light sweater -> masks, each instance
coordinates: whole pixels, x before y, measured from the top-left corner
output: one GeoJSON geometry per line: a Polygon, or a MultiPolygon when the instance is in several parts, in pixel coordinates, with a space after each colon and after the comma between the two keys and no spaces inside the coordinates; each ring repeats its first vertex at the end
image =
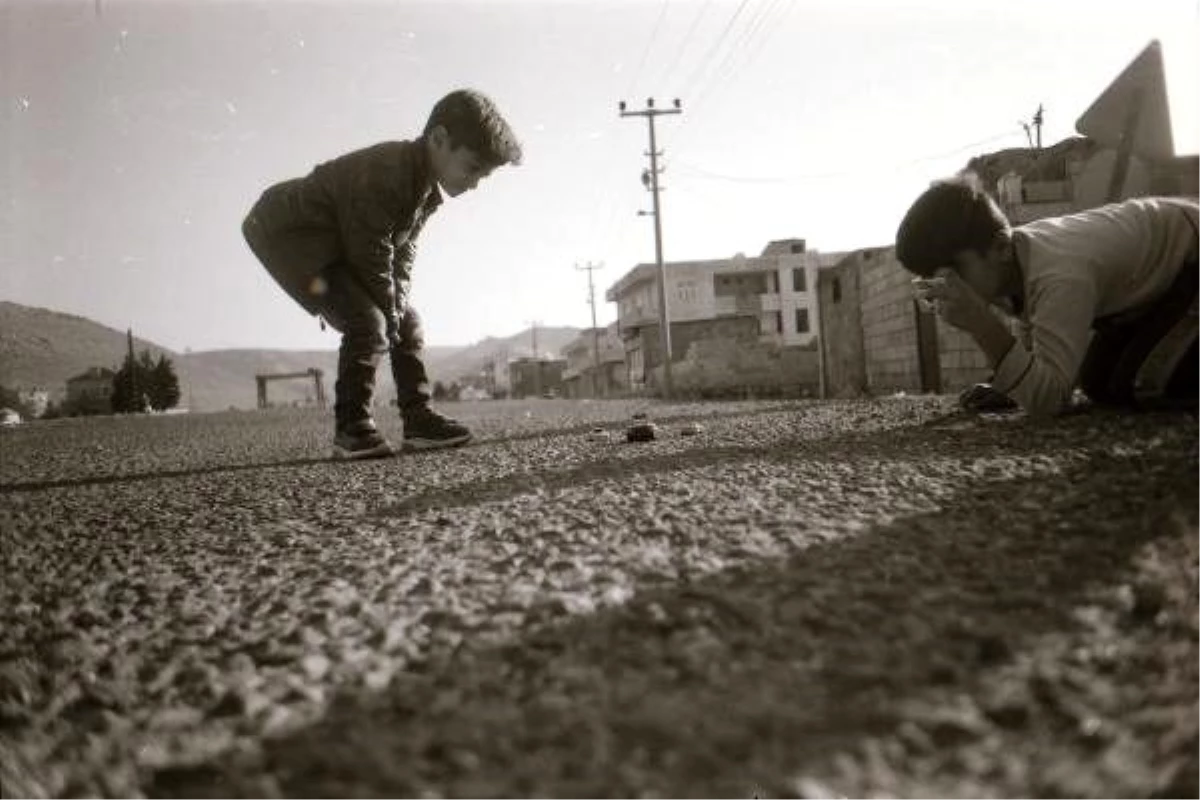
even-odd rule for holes
{"type": "Polygon", "coordinates": [[[1143,309],[1168,291],[1183,264],[1197,262],[1197,200],[1190,198],[1137,198],[1068,215],[1035,221],[1013,229],[1014,245],[1023,270],[1025,341],[1018,340],[996,367],[992,386],[1018,402],[1031,415],[1049,415],[1061,412],[1071,395],[1090,340],[1092,325],[1098,318],[1143,309]]]}

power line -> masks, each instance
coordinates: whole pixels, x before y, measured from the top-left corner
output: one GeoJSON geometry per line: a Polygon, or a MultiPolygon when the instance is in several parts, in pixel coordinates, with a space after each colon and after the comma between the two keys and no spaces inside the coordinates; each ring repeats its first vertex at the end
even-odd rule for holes
{"type": "Polygon", "coordinates": [[[637,80],[641,75],[646,63],[647,59],[656,39],[668,7],[668,0],[662,0],[659,13],[643,51],[641,59],[637,68],[631,76],[628,88],[627,87],[626,94],[632,94],[637,80]]]}
{"type": "MultiPolygon", "coordinates": [[[[689,95],[689,108],[696,108],[709,96],[715,93],[718,86],[727,85],[738,70],[729,69],[735,57],[745,51],[753,52],[749,47],[750,42],[755,38],[777,5],[780,0],[762,0],[742,29],[740,37],[727,49],[720,64],[713,73],[714,77],[707,88],[698,88],[694,95],[689,95]]],[[[740,66],[745,66],[745,59],[740,66]]]]}
{"type": "MultiPolygon", "coordinates": [[[[717,90],[718,86],[728,85],[738,70],[725,69],[733,63],[733,59],[753,40],[774,9],[774,0],[763,0],[754,9],[741,28],[736,37],[725,50],[718,65],[707,72],[704,80],[693,82],[695,99],[698,106],[707,102],[717,90]]],[[[676,150],[680,153],[685,152],[699,126],[695,122],[685,128],[677,143],[676,150]]],[[[732,32],[736,18],[746,5],[744,2],[735,13],[722,37],[732,32]]],[[[715,55],[719,49],[720,39],[710,52],[715,55]]],[[[764,44],[773,31],[768,30],[767,37],[761,40],[764,44]]],[[[740,63],[739,68],[744,66],[752,55],[740,63]]],[[[701,72],[695,72],[692,77],[698,77],[701,72]]]]}
{"type": "MultiPolygon", "coordinates": [[[[735,83],[735,78],[759,58],[775,32],[779,30],[782,21],[782,17],[773,25],[766,24],[775,16],[781,4],[788,0],[769,0],[759,7],[759,14],[747,24],[742,37],[728,52],[726,61],[707,90],[701,89],[695,100],[689,99],[689,107],[701,106],[735,83]],[[743,56],[735,65],[732,60],[739,55],[743,56]]],[[[784,15],[790,6],[784,5],[784,15]]]]}
{"type": "MultiPolygon", "coordinates": [[[[592,188],[593,201],[590,207],[594,208],[607,207],[609,211],[607,219],[602,228],[598,224],[598,220],[603,216],[603,212],[590,214],[587,235],[589,241],[608,241],[613,224],[615,220],[618,207],[611,184],[595,183],[592,188]]],[[[669,0],[662,0],[655,22],[648,37],[637,67],[631,73],[626,94],[631,94],[646,65],[650,53],[658,37],[668,9],[669,0]]],[[[615,137],[609,137],[604,148],[604,162],[615,153],[615,137]]]]}
{"type": "Polygon", "coordinates": [[[713,45],[697,63],[696,67],[682,86],[679,95],[687,95],[693,84],[710,62],[730,32],[742,12],[750,0],[741,0],[724,29],[715,41],[713,45]]]}
{"type": "Polygon", "coordinates": [[[668,70],[662,81],[662,85],[668,88],[671,79],[678,68],[688,44],[694,35],[712,0],[705,0],[693,19],[692,23],[680,41],[673,58],[668,61],[668,70]]]}
{"type": "Polygon", "coordinates": [[[927,155],[896,163],[887,163],[864,167],[816,173],[772,177],[735,175],[713,171],[677,158],[672,161],[672,165],[693,173],[703,178],[740,183],[771,184],[786,184],[840,177],[868,174],[884,169],[910,166],[930,161],[938,160],[963,153],[978,147],[1017,135],[1015,129],[941,153],[927,155]]]}

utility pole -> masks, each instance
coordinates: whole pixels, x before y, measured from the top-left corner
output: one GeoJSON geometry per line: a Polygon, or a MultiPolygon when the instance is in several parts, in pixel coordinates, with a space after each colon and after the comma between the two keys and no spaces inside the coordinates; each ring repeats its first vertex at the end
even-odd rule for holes
{"type": "Polygon", "coordinates": [[[535,397],[541,397],[541,364],[538,357],[537,332],[538,321],[534,320],[530,322],[531,328],[532,352],[532,365],[534,373],[534,393],[535,397]]]}
{"type": "MultiPolygon", "coordinates": [[[[661,153],[657,150],[655,120],[656,116],[681,113],[681,103],[677,97],[673,102],[673,108],[655,109],[653,98],[647,98],[645,109],[638,111],[627,111],[625,101],[619,101],[619,112],[621,117],[639,116],[647,118],[650,148],[648,155],[650,159],[650,169],[642,177],[653,197],[653,211],[649,214],[654,217],[656,261],[658,270],[658,298],[661,347],[663,351],[663,398],[670,399],[673,395],[672,356],[670,331],[666,292],[665,267],[662,252],[661,214],[658,158],[661,153]]],[[[638,214],[645,215],[646,211],[638,214]]]]}
{"type": "Polygon", "coordinates": [[[137,409],[139,412],[142,408],[137,377],[137,363],[135,358],[133,337],[131,327],[127,331],[127,355],[129,390],[129,396],[130,410],[137,409]]]}
{"type": "Polygon", "coordinates": [[[600,378],[599,331],[597,325],[593,271],[603,268],[603,262],[593,264],[590,260],[586,266],[575,265],[575,269],[586,271],[588,275],[588,298],[591,310],[593,346],[592,394],[594,398],[600,398],[600,378]]]}

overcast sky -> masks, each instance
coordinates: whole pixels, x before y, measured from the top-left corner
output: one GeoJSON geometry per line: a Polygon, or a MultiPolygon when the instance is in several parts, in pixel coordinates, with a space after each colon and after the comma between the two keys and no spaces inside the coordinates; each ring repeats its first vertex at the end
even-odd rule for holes
{"type": "Polygon", "coordinates": [[[490,0],[433,2],[108,0],[0,0],[0,298],[80,314],[178,350],[228,347],[333,348],[337,342],[277,289],[240,240],[240,221],[263,188],[353,148],[418,135],[433,102],[453,88],[472,86],[492,95],[524,142],[526,164],[499,170],[476,191],[446,203],[423,232],[413,289],[431,344],[464,344],[541,323],[589,325],[586,278],[575,263],[605,262],[596,279],[601,323],[616,317],[602,291],[637,263],[654,260],[652,222],[635,214],[650,203],[640,181],[648,140],[644,119],[618,117],[617,102],[682,99],[683,114],[658,119],[659,146],[666,151],[663,202],[664,248],[668,261],[758,253],[769,239],[800,237],[824,252],[888,244],[909,201],[932,179],[955,171],[973,154],[1026,143],[1021,123],[1044,103],[1046,144],[1072,134],[1075,119],[1152,38],[1162,40],[1178,152],[1197,153],[1197,0],[913,0],[490,0]]]}

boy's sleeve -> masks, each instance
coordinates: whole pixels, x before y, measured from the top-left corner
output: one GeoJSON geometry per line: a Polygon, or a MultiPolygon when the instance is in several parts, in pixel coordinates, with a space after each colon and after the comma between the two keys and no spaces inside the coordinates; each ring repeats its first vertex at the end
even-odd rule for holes
{"type": "Polygon", "coordinates": [[[992,386],[1019,403],[1029,414],[1039,416],[1053,415],[1062,411],[1070,398],[1089,343],[1096,302],[1094,285],[1085,280],[1060,279],[1040,288],[1030,304],[1030,349],[1018,339],[997,365],[992,386]]]}
{"type": "Polygon", "coordinates": [[[411,274],[416,255],[415,235],[405,240],[397,249],[393,264],[392,277],[395,288],[396,305],[398,309],[403,310],[407,308],[411,274]]]}
{"type": "Polygon", "coordinates": [[[390,318],[397,314],[397,302],[393,277],[393,269],[397,257],[395,235],[405,219],[412,219],[413,200],[390,170],[367,169],[355,177],[349,212],[345,215],[342,227],[346,255],[352,270],[378,307],[390,318]]]}

